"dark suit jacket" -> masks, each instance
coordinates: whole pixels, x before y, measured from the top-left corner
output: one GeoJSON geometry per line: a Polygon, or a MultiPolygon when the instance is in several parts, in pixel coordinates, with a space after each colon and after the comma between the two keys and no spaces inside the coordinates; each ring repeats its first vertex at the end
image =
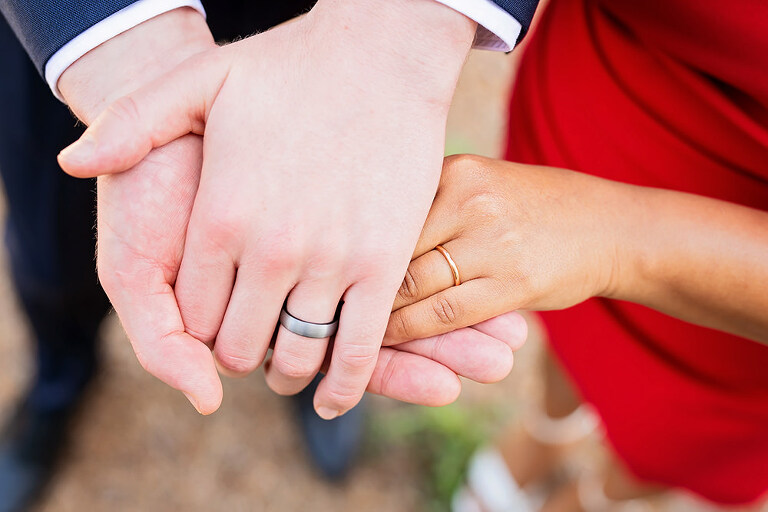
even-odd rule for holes
{"type": "MultiPolygon", "coordinates": [[[[67,43],[81,33],[109,16],[135,2],[137,0],[0,0],[0,10],[11,26],[35,64],[38,70],[42,72],[48,59],[67,43]]],[[[271,5],[288,3],[295,4],[296,12],[300,12],[299,5],[311,6],[315,0],[285,0],[241,1],[215,0],[205,7],[217,14],[230,7],[244,11],[252,11],[255,3],[256,9],[268,14],[271,5]]],[[[526,33],[539,0],[492,0],[508,12],[520,22],[523,27],[521,37],[526,33]]],[[[246,35],[255,31],[253,27],[240,34],[246,35]]],[[[284,12],[285,6],[281,6],[279,10],[284,12]]]]}

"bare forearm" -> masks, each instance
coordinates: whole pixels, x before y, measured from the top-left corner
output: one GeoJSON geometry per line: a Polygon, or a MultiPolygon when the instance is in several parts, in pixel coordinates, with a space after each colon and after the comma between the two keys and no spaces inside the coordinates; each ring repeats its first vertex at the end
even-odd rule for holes
{"type": "Polygon", "coordinates": [[[629,213],[624,241],[617,249],[617,269],[609,295],[615,298],[640,303],[690,322],[725,331],[768,344],[768,213],[721,201],[673,191],[635,187],[623,187],[627,190],[626,209],[629,213]]]}

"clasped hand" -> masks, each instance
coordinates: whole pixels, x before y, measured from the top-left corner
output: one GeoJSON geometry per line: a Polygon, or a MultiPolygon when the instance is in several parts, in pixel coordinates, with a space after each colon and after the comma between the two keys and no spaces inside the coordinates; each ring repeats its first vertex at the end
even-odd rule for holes
{"type": "MultiPolygon", "coordinates": [[[[365,389],[432,406],[453,401],[459,390],[458,374],[485,382],[500,379],[511,370],[512,352],[525,338],[525,323],[514,314],[441,336],[403,343],[393,349],[381,347],[392,305],[428,211],[440,175],[445,117],[453,87],[429,87],[422,95],[394,69],[374,63],[349,42],[328,40],[322,17],[313,13],[302,20],[230,45],[201,52],[157,80],[115,102],[98,117],[79,141],[59,155],[66,172],[81,177],[110,174],[99,181],[99,274],[145,369],[186,394],[200,413],[211,413],[219,407],[222,392],[214,361],[229,373],[246,374],[261,364],[273,339],[274,351],[265,373],[270,388],[283,395],[299,392],[321,368],[327,372],[315,395],[315,408],[322,417],[332,418],[356,405],[365,389]],[[343,299],[339,330],[334,341],[303,338],[277,326],[282,305],[304,321],[328,323],[343,299]]],[[[442,68],[457,76],[462,62],[442,68]]],[[[420,7],[434,9],[432,1],[420,7]]]]}

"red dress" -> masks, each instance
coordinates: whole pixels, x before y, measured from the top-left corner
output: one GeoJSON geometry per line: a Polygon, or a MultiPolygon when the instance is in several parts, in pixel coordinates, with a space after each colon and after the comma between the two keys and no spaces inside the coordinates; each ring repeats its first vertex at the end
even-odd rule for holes
{"type": "MultiPolygon", "coordinates": [[[[768,0],[551,0],[526,49],[510,107],[508,160],[568,168],[619,181],[685,191],[768,210],[768,0]]],[[[645,480],[688,489],[720,503],[746,503],[760,498],[768,489],[768,346],[685,323],[640,306],[595,298],[569,310],[543,313],[552,347],[586,401],[594,405],[604,421],[609,441],[632,472],[645,480]]]]}

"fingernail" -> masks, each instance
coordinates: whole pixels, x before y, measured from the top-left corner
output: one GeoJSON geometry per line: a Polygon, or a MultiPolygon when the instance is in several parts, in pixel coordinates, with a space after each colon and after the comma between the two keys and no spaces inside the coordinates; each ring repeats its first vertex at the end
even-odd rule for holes
{"type": "Polygon", "coordinates": [[[183,392],[183,393],[196,410],[198,413],[202,415],[202,413],[197,403],[197,400],[193,398],[193,396],[185,392],[183,392]]]}
{"type": "Polygon", "coordinates": [[[96,145],[95,139],[90,134],[86,133],[75,142],[60,152],[59,158],[66,163],[73,164],[83,163],[93,157],[96,145]]]}
{"type": "Polygon", "coordinates": [[[327,420],[331,420],[339,416],[339,411],[324,406],[320,406],[316,408],[317,414],[323,419],[327,420]]]}

